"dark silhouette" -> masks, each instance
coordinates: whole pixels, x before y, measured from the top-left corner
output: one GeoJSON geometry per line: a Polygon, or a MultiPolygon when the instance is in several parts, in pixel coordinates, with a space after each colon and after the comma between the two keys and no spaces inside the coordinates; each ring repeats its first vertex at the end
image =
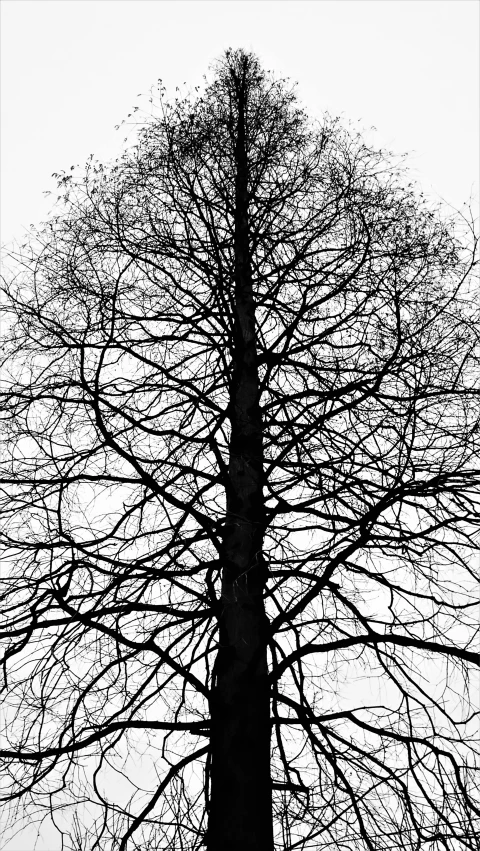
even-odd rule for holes
{"type": "Polygon", "coordinates": [[[477,693],[479,473],[478,306],[472,289],[475,240],[464,219],[446,220],[419,195],[391,154],[367,148],[361,137],[329,119],[318,127],[299,109],[292,91],[244,51],[227,51],[205,91],[168,103],[160,90],[159,109],[139,130],[137,144],[108,169],[91,160],[83,176],[58,175],[62,208],[15,258],[15,269],[5,286],[1,418],[6,450],[1,470],[3,695],[3,800],[12,802],[11,819],[52,817],[62,833],[65,849],[256,851],[299,849],[475,851],[479,824],[477,693]]]}

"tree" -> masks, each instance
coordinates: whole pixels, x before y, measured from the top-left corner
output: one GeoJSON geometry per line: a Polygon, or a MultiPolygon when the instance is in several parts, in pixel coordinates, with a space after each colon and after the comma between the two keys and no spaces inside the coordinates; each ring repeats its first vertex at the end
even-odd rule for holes
{"type": "Polygon", "coordinates": [[[472,284],[476,240],[464,219],[447,219],[422,198],[392,154],[367,147],[362,138],[328,117],[320,127],[308,120],[285,82],[264,71],[253,54],[228,50],[204,91],[168,103],[160,87],[158,111],[141,127],[135,145],[108,169],[91,159],[83,176],[58,175],[62,208],[17,255],[5,292],[2,424],[7,448],[1,472],[4,568],[2,595],[5,715],[3,762],[11,810],[53,819],[69,849],[197,849],[224,851],[283,849],[475,849],[480,811],[474,776],[478,768],[477,674],[479,473],[478,309],[472,284]]]}

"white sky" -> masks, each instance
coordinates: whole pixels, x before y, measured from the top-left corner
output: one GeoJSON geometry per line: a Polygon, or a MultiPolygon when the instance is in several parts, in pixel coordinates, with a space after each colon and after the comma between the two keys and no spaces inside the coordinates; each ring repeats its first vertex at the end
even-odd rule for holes
{"type": "MultiPolygon", "coordinates": [[[[198,85],[209,64],[229,46],[254,50],[267,68],[298,82],[298,93],[307,111],[318,117],[326,110],[377,128],[378,142],[398,152],[412,151],[411,162],[426,191],[459,207],[473,195],[478,199],[479,167],[479,4],[474,0],[2,0],[1,147],[1,242],[21,238],[29,224],[44,220],[52,203],[41,192],[56,187],[51,173],[85,161],[91,152],[105,161],[115,157],[125,133],[113,129],[160,76],[171,94],[183,83],[198,85]]],[[[8,847],[8,851],[31,851],[33,833],[28,829],[8,847]]],[[[38,848],[53,851],[59,846],[47,829],[38,848]]]]}
{"type": "Polygon", "coordinates": [[[45,218],[52,203],[41,192],[55,187],[51,173],[85,162],[90,152],[107,161],[115,155],[125,134],[113,129],[160,76],[171,93],[184,81],[194,87],[212,61],[229,46],[253,49],[267,68],[297,81],[300,98],[309,112],[318,116],[325,110],[377,127],[378,144],[385,144],[397,152],[413,151],[411,162],[426,189],[459,208],[473,193],[478,199],[479,109],[479,4],[474,0],[213,0],[2,0],[1,149],[1,241],[23,237],[24,228],[45,218]]]}

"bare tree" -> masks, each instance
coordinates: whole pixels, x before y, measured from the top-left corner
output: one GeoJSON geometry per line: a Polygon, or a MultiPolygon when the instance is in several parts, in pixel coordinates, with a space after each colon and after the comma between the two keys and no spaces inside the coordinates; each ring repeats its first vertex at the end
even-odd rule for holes
{"type": "Polygon", "coordinates": [[[6,450],[1,469],[3,694],[3,800],[12,803],[11,816],[54,820],[66,849],[198,849],[226,851],[281,849],[422,849],[475,850],[479,826],[478,765],[478,590],[479,466],[478,311],[473,288],[475,238],[463,219],[447,220],[418,194],[399,161],[329,118],[317,126],[301,111],[289,86],[263,71],[251,53],[227,51],[204,90],[168,103],[161,88],[156,112],[141,127],[135,145],[108,169],[91,160],[83,176],[58,175],[62,208],[17,255],[5,292],[2,424],[6,450]]]}

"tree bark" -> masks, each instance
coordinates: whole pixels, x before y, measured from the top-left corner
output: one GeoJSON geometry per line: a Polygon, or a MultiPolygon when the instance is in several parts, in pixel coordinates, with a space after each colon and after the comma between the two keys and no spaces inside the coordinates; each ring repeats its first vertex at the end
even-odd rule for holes
{"type": "Polygon", "coordinates": [[[256,350],[255,309],[249,250],[248,194],[248,163],[245,120],[248,85],[245,64],[239,73],[231,72],[238,115],[236,140],[235,247],[234,366],[230,397],[231,438],[230,442],[221,608],[219,628],[219,648],[214,668],[211,701],[210,807],[207,840],[208,851],[269,851],[273,848],[272,802],[270,770],[270,702],[266,648],[267,622],[263,594],[267,573],[262,551],[264,531],[262,423],[259,399],[259,385],[256,350]]]}

